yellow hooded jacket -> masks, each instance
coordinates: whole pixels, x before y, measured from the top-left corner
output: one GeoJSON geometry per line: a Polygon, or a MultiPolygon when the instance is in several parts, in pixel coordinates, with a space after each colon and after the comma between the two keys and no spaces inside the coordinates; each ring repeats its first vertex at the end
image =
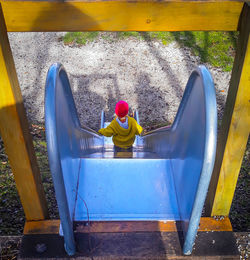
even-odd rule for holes
{"type": "Polygon", "coordinates": [[[111,123],[105,128],[100,129],[98,132],[103,135],[107,137],[109,137],[113,136],[112,140],[116,147],[117,146],[123,148],[127,148],[132,146],[135,140],[135,135],[139,135],[142,133],[143,129],[136,121],[134,118],[127,116],[128,118],[128,129],[126,129],[120,126],[116,119],[113,119],[111,123]]]}

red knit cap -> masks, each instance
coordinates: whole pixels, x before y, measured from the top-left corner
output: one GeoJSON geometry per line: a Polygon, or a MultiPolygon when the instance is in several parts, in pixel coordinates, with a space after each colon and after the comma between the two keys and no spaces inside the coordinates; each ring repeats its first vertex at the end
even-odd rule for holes
{"type": "Polygon", "coordinates": [[[115,112],[118,117],[123,117],[127,115],[129,110],[129,108],[128,104],[124,101],[119,101],[116,105],[115,112]]]}

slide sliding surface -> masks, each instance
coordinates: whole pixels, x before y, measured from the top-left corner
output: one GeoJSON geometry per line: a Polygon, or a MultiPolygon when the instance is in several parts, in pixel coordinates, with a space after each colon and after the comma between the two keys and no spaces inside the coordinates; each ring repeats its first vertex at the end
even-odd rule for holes
{"type": "Polygon", "coordinates": [[[90,221],[144,221],[167,220],[180,220],[179,213],[176,199],[174,183],[171,175],[169,161],[162,159],[138,159],[119,158],[115,159],[86,159],[82,160],[81,171],[79,175],[79,184],[77,202],[76,201],[74,221],[87,221],[89,216],[90,221]],[[86,204],[88,208],[87,213],[86,204]],[[82,202],[85,201],[86,205],[82,202]]]}
{"type": "MultiPolygon", "coordinates": [[[[204,66],[200,66],[191,74],[182,100],[174,122],[172,126],[158,129],[136,139],[133,152],[124,156],[115,156],[111,138],[105,138],[89,128],[80,125],[67,75],[62,65],[57,63],[52,65],[48,72],[46,84],[45,109],[46,133],[48,148],[49,161],[54,184],[66,249],[67,253],[71,255],[75,253],[75,243],[73,233],[73,221],[143,221],[176,220],[181,222],[185,238],[183,249],[183,254],[191,254],[213,167],[216,147],[217,118],[215,92],[211,76],[204,66]]],[[[102,115],[102,125],[106,125],[104,113],[102,115]]],[[[135,120],[139,120],[138,112],[135,120]]]]}

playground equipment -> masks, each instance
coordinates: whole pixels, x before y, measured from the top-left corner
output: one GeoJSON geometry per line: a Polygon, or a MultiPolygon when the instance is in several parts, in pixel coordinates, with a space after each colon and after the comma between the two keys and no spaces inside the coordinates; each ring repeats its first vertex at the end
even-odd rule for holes
{"type": "MultiPolygon", "coordinates": [[[[55,64],[49,69],[46,82],[45,113],[46,132],[49,158],[65,242],[66,251],[71,255],[75,253],[73,230],[73,221],[109,221],[140,220],[144,221],[157,220],[171,220],[182,221],[185,234],[183,254],[191,254],[213,168],[216,149],[217,123],[216,100],[214,86],[210,74],[204,66],[199,67],[191,74],[175,120],[171,128],[164,127],[137,138],[134,147],[133,153],[115,153],[110,138],[106,138],[85,127],[80,126],[67,74],[61,64],[55,64]]],[[[104,127],[104,114],[102,114],[101,126],[104,127]]]]}
{"type": "MultiPolygon", "coordinates": [[[[60,221],[49,220],[47,205],[38,168],[28,124],[24,108],[13,59],[8,39],[8,32],[55,31],[187,31],[199,30],[204,31],[218,30],[227,31],[239,31],[239,37],[226,105],[217,144],[215,164],[205,205],[208,222],[202,217],[200,222],[207,231],[212,220],[211,216],[222,215],[228,217],[244,152],[249,134],[250,124],[249,112],[250,108],[250,77],[250,9],[248,1],[163,1],[82,1],[24,1],[0,0],[0,73],[1,77],[0,84],[0,130],[5,146],[15,179],[16,184],[26,217],[25,234],[43,234],[57,230],[60,221]]],[[[159,132],[143,138],[148,141],[143,146],[153,149],[155,143],[154,135],[164,135],[159,132]]],[[[223,230],[220,220],[217,230],[223,230]]],[[[159,150],[151,150],[159,156],[159,150]]],[[[71,218],[67,219],[71,224],[71,218]]],[[[230,224],[228,230],[232,230],[230,224]]]]}

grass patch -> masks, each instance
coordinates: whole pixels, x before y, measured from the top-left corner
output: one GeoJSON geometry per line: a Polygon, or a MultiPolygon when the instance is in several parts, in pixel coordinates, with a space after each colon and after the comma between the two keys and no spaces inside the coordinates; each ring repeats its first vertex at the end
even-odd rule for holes
{"type": "Polygon", "coordinates": [[[182,46],[186,46],[190,48],[193,54],[200,57],[202,63],[208,63],[215,67],[221,67],[225,71],[231,71],[233,64],[238,34],[237,32],[173,32],[172,34],[175,40],[182,46]]]}
{"type": "Polygon", "coordinates": [[[129,31],[125,32],[117,32],[117,38],[119,39],[123,39],[133,37],[133,38],[142,39],[142,35],[141,37],[140,32],[134,31],[130,32],[132,31],[129,31]]]}
{"type": "Polygon", "coordinates": [[[0,235],[7,235],[22,234],[25,219],[20,200],[17,191],[15,184],[14,177],[9,164],[8,158],[5,153],[2,140],[0,138],[0,235]]]}
{"type": "Polygon", "coordinates": [[[136,38],[134,39],[149,41],[156,40],[160,41],[164,46],[174,41],[178,42],[181,47],[186,47],[190,48],[191,52],[195,55],[200,57],[201,63],[208,63],[215,67],[220,67],[224,71],[231,71],[233,64],[236,46],[237,36],[238,38],[238,32],[139,32],[133,31],[135,32],[111,32],[107,33],[89,32],[72,32],[66,33],[63,38],[64,44],[69,44],[84,45],[95,40],[100,36],[105,40],[111,42],[109,41],[122,40],[128,38],[136,38]]]}
{"type": "MultiPolygon", "coordinates": [[[[3,144],[3,143],[0,137],[0,235],[21,235],[23,230],[25,219],[24,213],[16,187],[14,178],[3,144]]],[[[55,196],[52,178],[50,173],[47,155],[47,147],[45,139],[45,133],[43,125],[37,125],[33,124],[31,127],[31,133],[33,138],[33,142],[38,163],[40,169],[41,177],[43,185],[45,191],[46,199],[48,204],[49,214],[52,219],[56,219],[59,218],[55,196]]]]}
{"type": "Polygon", "coordinates": [[[85,45],[87,43],[92,42],[98,37],[99,33],[100,32],[67,32],[63,38],[64,45],[65,44],[70,44],[85,45]]]}
{"type": "Polygon", "coordinates": [[[173,34],[170,32],[147,32],[149,33],[145,33],[152,39],[155,40],[159,40],[163,45],[167,45],[173,41],[174,39],[173,34]]]}
{"type": "Polygon", "coordinates": [[[33,142],[36,156],[41,175],[41,177],[44,189],[49,211],[50,218],[54,219],[59,218],[56,199],[55,200],[55,195],[52,178],[50,171],[47,153],[47,146],[45,134],[45,130],[43,125],[32,124],[31,127],[31,133],[33,138],[33,142]]]}

